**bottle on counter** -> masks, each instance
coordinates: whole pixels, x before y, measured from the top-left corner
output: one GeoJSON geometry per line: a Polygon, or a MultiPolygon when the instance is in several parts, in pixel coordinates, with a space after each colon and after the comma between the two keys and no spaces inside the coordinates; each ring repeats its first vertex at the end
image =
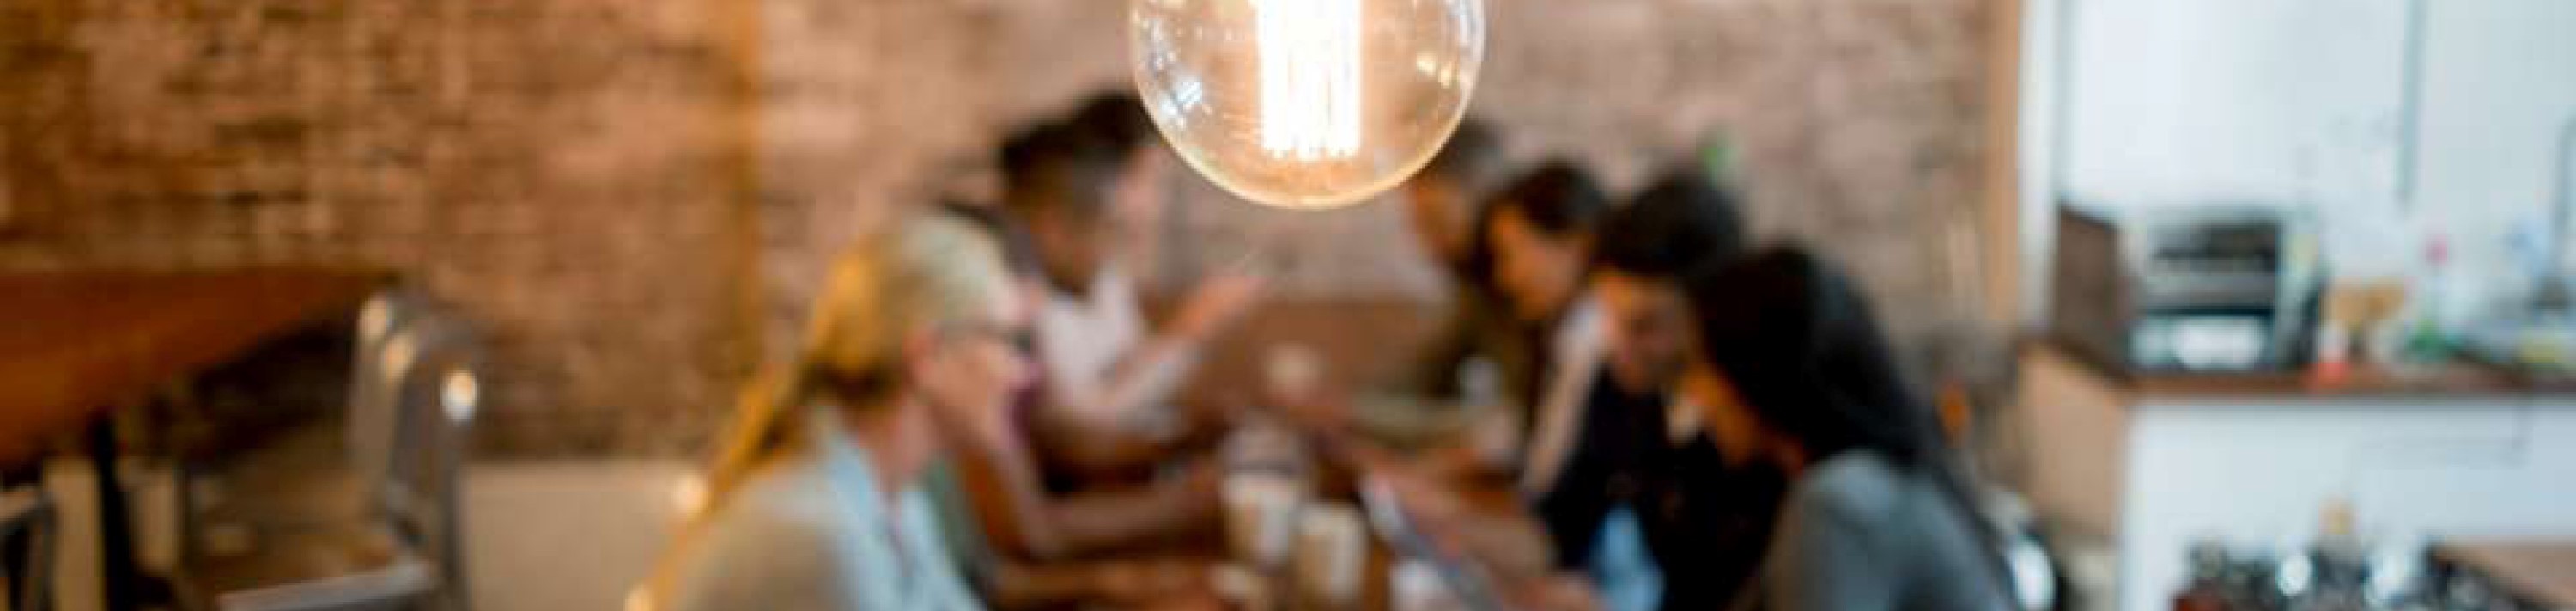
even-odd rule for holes
{"type": "Polygon", "coordinates": [[[2394,346],[2396,358],[2388,362],[2409,363],[2437,363],[2451,358],[2451,344],[2447,327],[2449,323],[2445,311],[2456,298],[2456,289],[2449,267],[2453,254],[2445,237],[2435,236],[2428,240],[2424,254],[2424,266],[2412,292],[2416,297],[2412,302],[2413,316],[2400,343],[2394,346]]]}

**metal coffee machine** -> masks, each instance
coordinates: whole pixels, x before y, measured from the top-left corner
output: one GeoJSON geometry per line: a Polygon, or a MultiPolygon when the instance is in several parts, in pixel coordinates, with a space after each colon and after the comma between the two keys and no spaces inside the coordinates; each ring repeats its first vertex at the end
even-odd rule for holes
{"type": "Polygon", "coordinates": [[[2138,370],[2201,372],[2278,370],[2303,366],[2312,344],[2322,277],[2313,224],[2288,214],[2258,207],[2145,212],[2117,222],[2067,208],[2060,211],[2052,315],[2053,334],[2087,356],[2138,370]]]}
{"type": "Polygon", "coordinates": [[[2124,257],[2134,271],[2134,319],[2130,327],[2128,357],[2134,367],[2151,370],[2208,371],[2274,370],[2302,366],[2310,353],[2322,279],[2317,241],[2308,223],[2285,213],[2261,210],[2200,210],[2153,214],[2136,222],[2124,257]]]}

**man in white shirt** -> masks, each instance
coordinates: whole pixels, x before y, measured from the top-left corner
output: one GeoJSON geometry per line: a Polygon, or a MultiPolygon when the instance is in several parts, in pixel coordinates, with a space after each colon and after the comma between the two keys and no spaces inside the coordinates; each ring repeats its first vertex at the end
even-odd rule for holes
{"type": "Polygon", "coordinates": [[[1133,98],[1111,97],[1099,99],[1068,123],[1037,128],[1008,144],[1004,153],[1005,209],[1029,232],[1049,282],[1050,297],[1037,318],[1038,353],[1043,372],[1044,402],[1031,416],[1041,443],[1060,465],[1091,474],[1128,472],[1161,460],[1185,441],[1184,429],[1209,423],[1195,422],[1171,403],[1172,396],[1194,370],[1202,347],[1254,303],[1262,287],[1258,280],[1240,276],[1220,276],[1198,285],[1161,329],[1150,327],[1141,312],[1132,282],[1113,262],[1117,249],[1142,242],[1141,221],[1160,204],[1156,184],[1165,164],[1133,98]]]}

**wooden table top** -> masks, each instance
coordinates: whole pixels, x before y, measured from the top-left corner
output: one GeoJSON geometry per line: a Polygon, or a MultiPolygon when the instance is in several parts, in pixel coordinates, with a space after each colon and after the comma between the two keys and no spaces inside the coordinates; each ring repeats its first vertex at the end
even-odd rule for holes
{"type": "MultiPolygon", "coordinates": [[[[1323,420],[1291,423],[1318,453],[1327,475],[1318,489],[1329,497],[1360,507],[1356,489],[1366,479],[1387,485],[1425,538],[1496,581],[1497,594],[1529,608],[1551,608],[1548,589],[1565,583],[1554,574],[1554,550],[1541,521],[1530,512],[1510,480],[1483,477],[1459,469],[1458,455],[1414,454],[1390,449],[1349,428],[1347,418],[1328,417],[1323,420]]],[[[1380,535],[1373,535],[1362,588],[1365,609],[1391,609],[1394,594],[1389,572],[1399,555],[1380,535]]]]}
{"type": "Polygon", "coordinates": [[[355,270],[269,268],[199,272],[90,271],[54,273],[0,273],[0,347],[0,466],[34,457],[49,439],[79,428],[106,411],[147,395],[154,387],[224,361],[277,336],[328,315],[353,310],[388,279],[384,274],[355,270]]]}
{"type": "Polygon", "coordinates": [[[2435,552],[2442,559],[2472,570],[2527,601],[2555,609],[2576,609],[2576,541],[2550,542],[2466,542],[2440,545],[2435,552]]]}

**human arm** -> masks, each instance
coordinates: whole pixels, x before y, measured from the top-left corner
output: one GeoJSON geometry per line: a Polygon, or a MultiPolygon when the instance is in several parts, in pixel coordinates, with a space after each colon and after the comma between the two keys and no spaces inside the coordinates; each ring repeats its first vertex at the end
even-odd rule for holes
{"type": "Polygon", "coordinates": [[[1081,473],[1124,473],[1154,464],[1186,442],[1179,433],[1188,425],[1222,425],[1223,410],[1188,414],[1189,419],[1162,412],[1195,368],[1207,342],[1248,308],[1261,289],[1259,280],[1227,275],[1200,285],[1159,333],[1137,339],[1127,330],[1143,325],[1132,296],[1123,283],[1109,282],[1097,289],[1094,319],[1074,317],[1050,320],[1042,329],[1041,354],[1047,365],[1046,407],[1034,416],[1035,448],[1048,462],[1081,473]],[[1121,351],[1113,355],[1099,355],[1102,350],[1121,351]]]}
{"type": "Polygon", "coordinates": [[[1050,493],[1043,488],[1030,453],[1011,436],[1000,436],[978,446],[957,451],[957,471],[975,516],[987,538],[999,552],[1019,560],[1054,561],[1169,539],[1216,522],[1217,508],[1216,487],[1217,473],[1212,464],[1198,465],[1182,476],[1145,485],[1063,494],[1050,493]]]}
{"type": "Polygon", "coordinates": [[[1793,500],[1761,579],[1774,611],[1877,611],[1895,608],[1899,577],[1891,567],[1891,553],[1884,543],[1891,534],[1882,520],[1874,519],[1854,500],[1828,494],[1793,500]]]}

